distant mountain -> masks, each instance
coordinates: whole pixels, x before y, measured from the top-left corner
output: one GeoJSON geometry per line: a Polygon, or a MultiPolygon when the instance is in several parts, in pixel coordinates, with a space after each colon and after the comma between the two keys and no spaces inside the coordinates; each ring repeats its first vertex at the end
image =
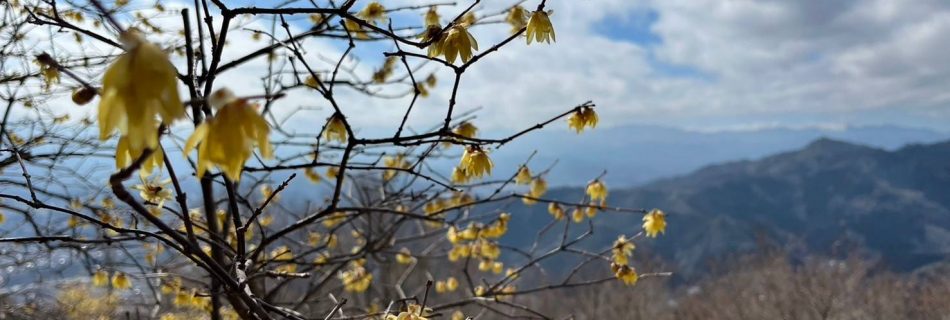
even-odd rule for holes
{"type": "MultiPolygon", "coordinates": [[[[740,161],[706,167],[687,175],[658,181],[632,189],[612,190],[608,199],[610,205],[637,208],[661,208],[669,214],[669,232],[655,240],[645,241],[643,245],[675,263],[677,271],[687,274],[703,269],[707,260],[754,249],[763,241],[780,244],[798,243],[809,253],[844,255],[858,247],[896,270],[909,270],[950,257],[950,142],[911,145],[891,151],[829,139],[819,139],[796,151],[778,154],[754,161],[740,161]]],[[[592,243],[601,248],[607,246],[618,232],[630,233],[639,229],[639,216],[616,214],[602,214],[594,220],[597,227],[592,243]]],[[[551,220],[542,206],[525,207],[519,204],[512,207],[513,225],[542,224],[551,220]]],[[[583,194],[583,190],[563,188],[551,191],[550,196],[574,201],[583,194]]],[[[518,245],[526,245],[529,240],[514,236],[508,239],[518,245]]]]}
{"type": "Polygon", "coordinates": [[[828,126],[736,128],[725,130],[688,130],[669,127],[646,125],[632,125],[610,128],[597,128],[578,135],[566,130],[545,130],[527,135],[494,152],[492,156],[498,165],[499,172],[513,171],[534,150],[540,150],[532,162],[534,168],[558,162],[549,178],[551,185],[576,185],[581,184],[607,170],[606,182],[615,187],[638,186],[656,179],[685,174],[708,165],[730,161],[758,159],[773,154],[802,148],[812,141],[824,137],[891,150],[910,143],[932,143],[950,139],[950,133],[925,129],[894,126],[828,126]]]}

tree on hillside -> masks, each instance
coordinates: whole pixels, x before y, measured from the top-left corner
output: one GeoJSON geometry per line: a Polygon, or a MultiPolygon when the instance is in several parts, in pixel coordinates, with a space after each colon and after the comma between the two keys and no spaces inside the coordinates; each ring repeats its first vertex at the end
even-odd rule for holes
{"type": "MultiPolygon", "coordinates": [[[[641,278],[664,274],[636,270],[631,259],[635,241],[660,235],[666,228],[662,211],[609,207],[606,187],[597,176],[575,203],[545,198],[549,169],[526,160],[516,172],[493,171],[492,152],[523,136],[562,121],[578,133],[594,128],[598,121],[593,102],[559,106],[559,110],[522,131],[486,134],[478,130],[476,113],[459,111],[466,73],[508,46],[543,45],[556,41],[545,1],[514,1],[487,9],[478,2],[391,5],[390,1],[286,1],[257,6],[203,0],[192,3],[64,0],[22,0],[0,2],[0,101],[4,102],[0,131],[0,264],[11,276],[0,279],[0,316],[35,318],[51,315],[76,319],[132,318],[139,319],[297,319],[554,318],[519,298],[549,291],[618,281],[631,286],[641,278]],[[511,228],[504,204],[515,202],[548,207],[553,219],[545,226],[517,226],[519,233],[534,233],[538,240],[532,248],[506,247],[501,239],[511,228]],[[592,220],[601,211],[643,218],[643,230],[630,230],[612,246],[595,252],[579,247],[594,231],[592,220]],[[394,130],[383,134],[365,133],[352,120],[367,108],[353,101],[400,109],[400,117],[385,119],[394,130]],[[549,276],[543,263],[560,256],[576,257],[577,265],[562,266],[565,276],[549,276]],[[479,41],[476,31],[502,26],[511,31],[498,42],[479,41]],[[434,101],[435,109],[418,107],[439,86],[450,88],[446,101],[434,101]],[[412,126],[415,118],[434,115],[440,120],[431,127],[412,126]],[[587,266],[599,271],[595,279],[580,275],[587,266]],[[305,107],[289,103],[289,96],[304,97],[305,107]],[[298,116],[320,121],[290,126],[298,116]],[[455,162],[451,170],[442,170],[436,163],[455,162]]],[[[519,89],[498,79],[498,94],[519,89]]]]}

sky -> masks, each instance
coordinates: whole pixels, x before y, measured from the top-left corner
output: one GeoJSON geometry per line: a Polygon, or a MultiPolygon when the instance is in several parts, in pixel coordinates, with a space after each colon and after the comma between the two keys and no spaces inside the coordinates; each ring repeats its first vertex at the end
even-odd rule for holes
{"type": "MultiPolygon", "coordinates": [[[[804,126],[833,127],[888,124],[943,130],[950,114],[945,106],[950,102],[950,60],[944,58],[950,46],[950,2],[937,0],[865,0],[799,0],[598,0],[580,1],[552,0],[547,3],[557,35],[557,43],[527,45],[519,39],[483,60],[463,76],[458,108],[477,111],[479,126],[491,130],[516,130],[536,123],[589,99],[597,104],[603,127],[643,124],[661,125],[701,131],[804,126]]],[[[353,122],[368,131],[391,130],[391,117],[400,117],[408,101],[369,99],[346,93],[342,100],[354,106],[353,122]]],[[[431,64],[423,72],[435,72],[442,81],[409,122],[422,129],[442,119],[450,90],[450,71],[431,64]]],[[[254,60],[221,79],[236,91],[260,91],[260,73],[268,67],[265,59],[254,60]]],[[[240,56],[263,45],[250,39],[251,29],[270,30],[269,22],[260,20],[243,24],[244,32],[231,32],[224,60],[240,56]]],[[[381,52],[395,49],[389,42],[358,46],[357,59],[346,62],[355,72],[368,76],[383,61],[381,52]]],[[[343,43],[313,40],[304,44],[309,57],[335,60],[343,48],[343,43]]],[[[483,50],[508,36],[508,26],[492,24],[472,29],[483,50]]],[[[302,107],[326,110],[327,106],[315,103],[313,97],[303,92],[278,103],[278,109],[291,110],[302,107]]],[[[391,15],[396,26],[419,23],[423,10],[391,15]]],[[[481,15],[501,10],[513,1],[482,1],[477,12],[481,15]]],[[[456,6],[439,7],[444,21],[471,3],[459,0],[456,6]]],[[[387,7],[433,3],[421,0],[383,0],[387,7]]],[[[295,32],[310,26],[305,16],[290,18],[295,32]]],[[[152,22],[168,25],[181,24],[177,13],[152,22]]],[[[229,5],[273,5],[273,1],[230,1],[229,5]]],[[[327,117],[319,112],[295,118],[304,122],[327,117]]],[[[191,6],[189,2],[167,4],[171,8],[191,6]]],[[[360,9],[368,0],[359,0],[354,7],[360,9]]],[[[537,1],[526,1],[524,5],[530,9],[537,1]]]]}
{"type": "MultiPolygon", "coordinates": [[[[481,62],[463,77],[459,106],[464,110],[478,109],[479,126],[491,130],[513,130],[528,126],[590,99],[598,105],[603,127],[648,124],[703,130],[746,130],[760,128],[816,126],[833,127],[886,124],[944,130],[950,99],[950,60],[945,58],[950,45],[950,2],[937,0],[906,1],[902,0],[815,0],[787,1],[713,0],[607,0],[575,1],[548,1],[558,41],[550,45],[526,45],[519,40],[481,62]]],[[[354,119],[366,128],[385,127],[390,117],[399,115],[406,101],[365,101],[353,96],[354,102],[365,106],[370,119],[354,119]]],[[[472,30],[484,49],[507,36],[507,25],[489,25],[472,30]]],[[[363,49],[359,66],[369,73],[381,59],[378,50],[392,50],[391,46],[381,44],[363,49]]],[[[422,104],[423,110],[443,109],[448,99],[449,85],[442,85],[422,104]]],[[[440,120],[441,113],[434,110],[414,117],[417,125],[440,120]]],[[[483,1],[479,13],[495,12],[508,1],[483,1]]],[[[470,3],[462,0],[456,8],[441,7],[443,17],[452,16],[470,3]]],[[[419,17],[413,13],[393,16],[396,25],[419,17]]],[[[383,1],[388,6],[429,3],[422,1],[383,1]]],[[[445,82],[452,74],[432,68],[445,82]]]]}
{"type": "MultiPolygon", "coordinates": [[[[475,64],[461,79],[458,112],[473,112],[482,137],[501,137],[529,127],[588,100],[595,102],[603,130],[628,126],[657,126],[685,129],[695,133],[738,132],[750,133],[776,129],[841,131],[853,126],[903,126],[948,132],[950,84],[950,0],[796,0],[548,0],[547,4],[557,36],[555,44],[527,44],[520,38],[475,64]]],[[[370,99],[354,91],[340,90],[337,98],[361,137],[391,137],[408,104],[408,98],[370,99]]],[[[313,134],[331,113],[331,107],[311,91],[299,90],[276,102],[272,108],[279,119],[289,118],[285,130],[313,134]]],[[[431,64],[421,67],[420,75],[434,73],[441,79],[429,98],[419,101],[410,118],[410,127],[420,132],[441,122],[448,104],[452,73],[449,69],[431,64]]],[[[216,87],[227,86],[240,95],[263,94],[261,74],[269,68],[266,59],[259,58],[219,76],[216,87]]],[[[229,33],[223,61],[230,61],[267,44],[251,39],[252,30],[271,31],[269,20],[239,20],[240,29],[229,33]]],[[[391,42],[360,43],[353,58],[343,62],[351,72],[367,77],[383,62],[382,52],[395,50],[391,42]]],[[[316,67],[329,68],[339,58],[345,43],[311,38],[302,44],[309,61],[316,67]]],[[[507,37],[510,29],[506,24],[486,24],[471,28],[483,51],[507,37]]],[[[539,138],[514,158],[524,158],[535,149],[562,142],[577,145],[607,143],[582,136],[567,142],[561,134],[548,139],[539,138]]],[[[190,7],[190,1],[165,3],[171,11],[152,22],[167,28],[180,27],[180,18],[174,9],[190,7]]],[[[390,15],[394,25],[419,25],[424,9],[390,15]]],[[[482,1],[477,10],[479,16],[499,11],[515,1],[482,1]]],[[[454,6],[439,6],[445,24],[472,2],[461,0],[454,6]]],[[[94,104],[77,109],[64,96],[57,104],[63,112],[95,114],[94,104]]],[[[289,17],[293,33],[311,27],[306,15],[289,17]]],[[[386,7],[429,4],[430,0],[382,0],[386,7]]],[[[274,1],[228,1],[229,6],[273,6],[274,1]]],[[[56,43],[60,53],[77,49],[67,41],[56,43]]],[[[115,49],[96,47],[89,40],[82,45],[96,53],[115,49]]],[[[543,130],[569,130],[562,121],[543,130]]],[[[150,9],[150,2],[132,3],[131,8],[150,9]]],[[[603,168],[597,167],[584,174],[595,176],[603,168]]],[[[523,4],[531,10],[538,2],[530,0],[523,4]]],[[[178,57],[172,61],[181,69],[185,63],[178,57]]],[[[356,11],[370,1],[357,0],[356,11]]],[[[121,19],[123,23],[134,24],[134,19],[121,19]]]]}

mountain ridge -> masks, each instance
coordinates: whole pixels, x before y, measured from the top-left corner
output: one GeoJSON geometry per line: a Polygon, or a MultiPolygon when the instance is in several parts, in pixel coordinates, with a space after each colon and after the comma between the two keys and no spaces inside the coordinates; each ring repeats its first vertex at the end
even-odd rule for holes
{"type": "MultiPolygon", "coordinates": [[[[638,208],[661,208],[669,214],[669,231],[654,241],[645,241],[645,246],[673,263],[677,269],[687,274],[701,273],[704,263],[728,255],[754,250],[764,241],[781,244],[798,243],[805,252],[829,255],[841,255],[859,249],[865,254],[896,270],[908,271],[945,259],[950,252],[950,191],[950,145],[950,141],[908,145],[891,151],[822,137],[797,150],[780,153],[754,160],[735,161],[703,167],[688,174],[657,180],[638,187],[611,190],[608,201],[611,206],[638,208]]],[[[617,232],[629,233],[639,227],[639,219],[625,215],[603,214],[594,220],[596,227],[606,229],[593,237],[594,247],[607,246],[617,232]]],[[[551,220],[542,207],[521,207],[526,216],[518,219],[537,223],[551,220]]],[[[575,200],[583,191],[578,188],[558,188],[549,195],[556,199],[575,200]]]]}

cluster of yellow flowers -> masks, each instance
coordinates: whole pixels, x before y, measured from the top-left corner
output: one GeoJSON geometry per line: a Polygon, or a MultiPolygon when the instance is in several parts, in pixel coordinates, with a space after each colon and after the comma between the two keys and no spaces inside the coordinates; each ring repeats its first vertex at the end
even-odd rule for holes
{"type": "Polygon", "coordinates": [[[593,108],[588,106],[583,106],[572,114],[568,119],[568,124],[570,128],[575,130],[577,133],[581,133],[585,128],[592,128],[596,127],[599,119],[593,108]]]}
{"type": "Polygon", "coordinates": [[[612,263],[611,268],[617,278],[621,280],[624,284],[629,285],[635,285],[639,278],[639,276],[636,271],[633,267],[627,265],[623,265],[612,263]]]}
{"type": "Polygon", "coordinates": [[[52,85],[60,83],[60,73],[57,67],[52,65],[41,59],[37,59],[36,62],[40,69],[40,73],[43,77],[44,82],[43,89],[48,91],[52,86],[52,85]]]}
{"type": "MultiPolygon", "coordinates": [[[[177,85],[177,73],[164,52],[153,44],[146,41],[136,29],[129,29],[121,34],[120,39],[126,50],[120,57],[109,66],[104,75],[98,112],[100,131],[100,140],[107,140],[117,130],[120,136],[116,152],[116,165],[120,168],[127,166],[131,160],[139,157],[147,149],[159,151],[157,130],[159,126],[158,117],[166,125],[184,116],[184,108],[180,101],[177,85]]],[[[150,173],[152,168],[161,166],[163,154],[156,151],[142,169],[144,173],[150,173]]]]}
{"type": "Polygon", "coordinates": [[[432,310],[428,308],[424,308],[417,304],[409,304],[406,310],[401,312],[397,315],[388,314],[385,318],[387,320],[428,320],[427,316],[428,317],[432,310]]]}
{"type": "Polygon", "coordinates": [[[623,234],[614,242],[612,249],[612,259],[614,263],[621,265],[627,265],[629,262],[629,258],[635,248],[635,244],[627,239],[623,234]]]}
{"type": "Polygon", "coordinates": [[[507,233],[510,216],[507,212],[499,215],[498,219],[486,226],[478,223],[473,223],[461,231],[454,226],[450,226],[447,231],[447,239],[453,244],[453,248],[449,251],[448,256],[449,260],[454,262],[460,259],[471,257],[481,259],[479,266],[480,271],[491,271],[495,273],[501,273],[503,269],[503,264],[495,261],[500,257],[501,252],[496,240],[507,233]]]}
{"type": "MultiPolygon", "coordinates": [[[[356,14],[357,17],[366,21],[366,22],[374,25],[378,22],[386,22],[386,8],[379,3],[374,1],[368,4],[361,11],[356,14]]],[[[360,23],[351,19],[344,19],[345,28],[356,38],[365,40],[370,38],[366,30],[365,31],[360,23]]],[[[318,19],[311,16],[311,20],[316,24],[322,22],[323,18],[321,15],[318,19]]]]}
{"type": "Polygon", "coordinates": [[[475,38],[469,33],[468,28],[475,23],[475,18],[474,14],[470,12],[459,21],[443,32],[439,19],[439,16],[434,7],[430,7],[423,18],[426,25],[426,30],[421,36],[422,42],[429,42],[428,51],[429,57],[437,57],[442,55],[448,63],[454,63],[457,57],[464,63],[468,62],[473,57],[473,51],[478,50],[478,44],[475,38]]]}
{"type": "Polygon", "coordinates": [[[345,291],[359,293],[367,290],[372,282],[374,276],[364,268],[366,262],[365,259],[358,259],[351,262],[349,268],[338,275],[344,286],[345,291]]]}
{"type": "Polygon", "coordinates": [[[131,288],[131,281],[126,273],[121,272],[117,271],[113,273],[110,282],[109,273],[105,270],[101,269],[96,271],[93,275],[92,280],[92,284],[97,287],[105,287],[110,284],[115,289],[122,290],[126,289],[131,288]]]}
{"type": "Polygon", "coordinates": [[[197,127],[185,145],[183,153],[187,154],[197,146],[199,151],[197,167],[197,176],[202,177],[208,168],[215,166],[221,169],[228,178],[234,181],[240,180],[243,165],[251,155],[254,147],[258,148],[264,158],[271,158],[273,150],[268,140],[270,128],[262,116],[258,113],[256,105],[249,104],[246,100],[236,98],[230,90],[220,89],[213,94],[209,102],[218,110],[216,115],[197,127]]]}
{"type": "Polygon", "coordinates": [[[280,273],[292,273],[296,272],[297,268],[297,264],[294,260],[294,256],[292,251],[289,247],[285,246],[280,246],[271,251],[270,256],[270,261],[274,263],[278,263],[281,264],[273,270],[280,273]]]}
{"type": "Polygon", "coordinates": [[[453,292],[457,289],[459,284],[458,280],[454,277],[450,277],[445,280],[440,280],[436,281],[435,285],[435,289],[437,293],[442,293],[453,292]]]}

